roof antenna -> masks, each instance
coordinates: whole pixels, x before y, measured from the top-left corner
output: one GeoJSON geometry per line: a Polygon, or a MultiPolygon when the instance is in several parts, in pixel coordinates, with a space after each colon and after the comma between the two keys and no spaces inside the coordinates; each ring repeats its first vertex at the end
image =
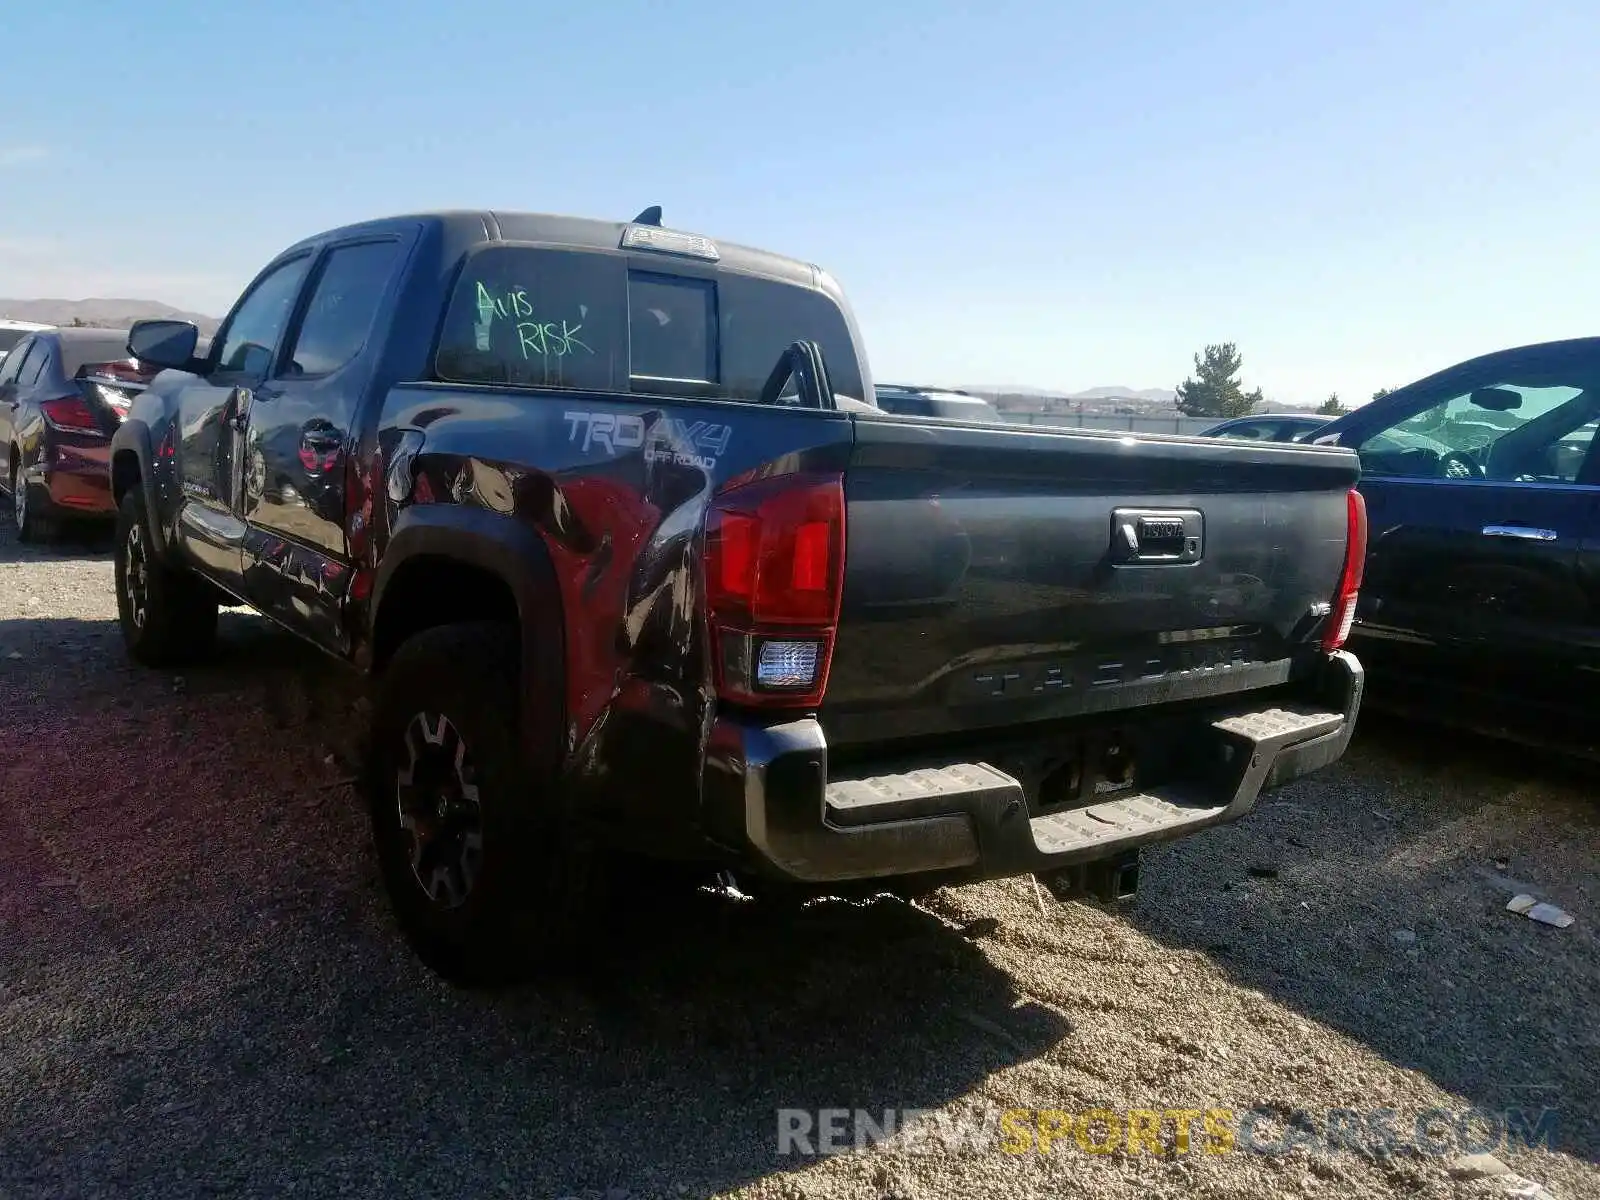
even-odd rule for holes
{"type": "Polygon", "coordinates": [[[661,227],[662,209],[660,205],[653,205],[645,209],[634,218],[633,224],[661,227]]]}

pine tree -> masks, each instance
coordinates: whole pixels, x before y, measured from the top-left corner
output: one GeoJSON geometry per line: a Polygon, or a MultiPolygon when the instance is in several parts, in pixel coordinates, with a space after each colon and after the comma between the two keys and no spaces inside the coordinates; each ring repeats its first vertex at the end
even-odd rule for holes
{"type": "Polygon", "coordinates": [[[1329,396],[1315,411],[1320,415],[1338,416],[1350,412],[1349,408],[1341,402],[1337,392],[1331,392],[1329,396]]]}
{"type": "Polygon", "coordinates": [[[1259,388],[1247,393],[1243,391],[1239,378],[1242,358],[1234,343],[1207,345],[1202,353],[1194,356],[1195,376],[1186,380],[1177,387],[1176,406],[1184,415],[1217,417],[1234,417],[1248,415],[1262,403],[1262,393],[1259,388]]]}

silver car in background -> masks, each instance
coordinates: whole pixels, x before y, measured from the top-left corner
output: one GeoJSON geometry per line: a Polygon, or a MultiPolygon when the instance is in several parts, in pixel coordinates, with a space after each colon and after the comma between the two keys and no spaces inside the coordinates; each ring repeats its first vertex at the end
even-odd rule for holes
{"type": "Polygon", "coordinates": [[[955,389],[944,389],[898,384],[881,384],[874,388],[877,407],[884,411],[901,415],[997,422],[1002,419],[996,408],[984,399],[955,389]]]}

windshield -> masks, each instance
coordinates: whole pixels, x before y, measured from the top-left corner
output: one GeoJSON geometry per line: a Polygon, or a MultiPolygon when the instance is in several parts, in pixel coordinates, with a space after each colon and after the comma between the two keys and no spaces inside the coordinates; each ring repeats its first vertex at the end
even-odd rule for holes
{"type": "Polygon", "coordinates": [[[644,271],[619,255],[495,245],[468,256],[447,308],[434,368],[440,380],[583,390],[687,395],[754,402],[782,353],[797,339],[820,343],[835,393],[859,400],[863,395],[862,372],[846,320],[840,308],[822,291],[696,264],[692,269],[664,256],[659,267],[644,271]]]}

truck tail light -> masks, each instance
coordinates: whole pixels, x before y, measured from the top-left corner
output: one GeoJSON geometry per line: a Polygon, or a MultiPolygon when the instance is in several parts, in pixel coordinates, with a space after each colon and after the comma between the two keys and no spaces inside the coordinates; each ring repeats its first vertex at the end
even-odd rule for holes
{"type": "Polygon", "coordinates": [[[307,474],[331,472],[337,463],[340,451],[337,447],[330,450],[319,450],[314,447],[303,445],[297,450],[297,457],[307,474]]]}
{"type": "Polygon", "coordinates": [[[119,421],[125,419],[135,396],[146,388],[157,372],[134,358],[106,362],[86,364],[79,368],[75,376],[81,387],[91,390],[108,406],[119,421]]]}
{"type": "Polygon", "coordinates": [[[1367,514],[1363,496],[1357,489],[1351,489],[1347,494],[1347,539],[1343,566],[1322,642],[1322,649],[1327,652],[1338,650],[1349,636],[1355,615],[1360,587],[1362,583],[1368,536],[1367,514]]]}
{"type": "Polygon", "coordinates": [[[102,434],[100,422],[90,405],[81,397],[75,395],[41,402],[40,409],[47,423],[55,429],[78,433],[102,434]]]}
{"type": "Polygon", "coordinates": [[[736,703],[768,707],[816,707],[824,694],[838,622],[842,592],[845,542],[845,506],[842,476],[810,474],[762,480],[722,494],[713,501],[706,517],[704,570],[715,683],[721,698],[736,703]]]}

